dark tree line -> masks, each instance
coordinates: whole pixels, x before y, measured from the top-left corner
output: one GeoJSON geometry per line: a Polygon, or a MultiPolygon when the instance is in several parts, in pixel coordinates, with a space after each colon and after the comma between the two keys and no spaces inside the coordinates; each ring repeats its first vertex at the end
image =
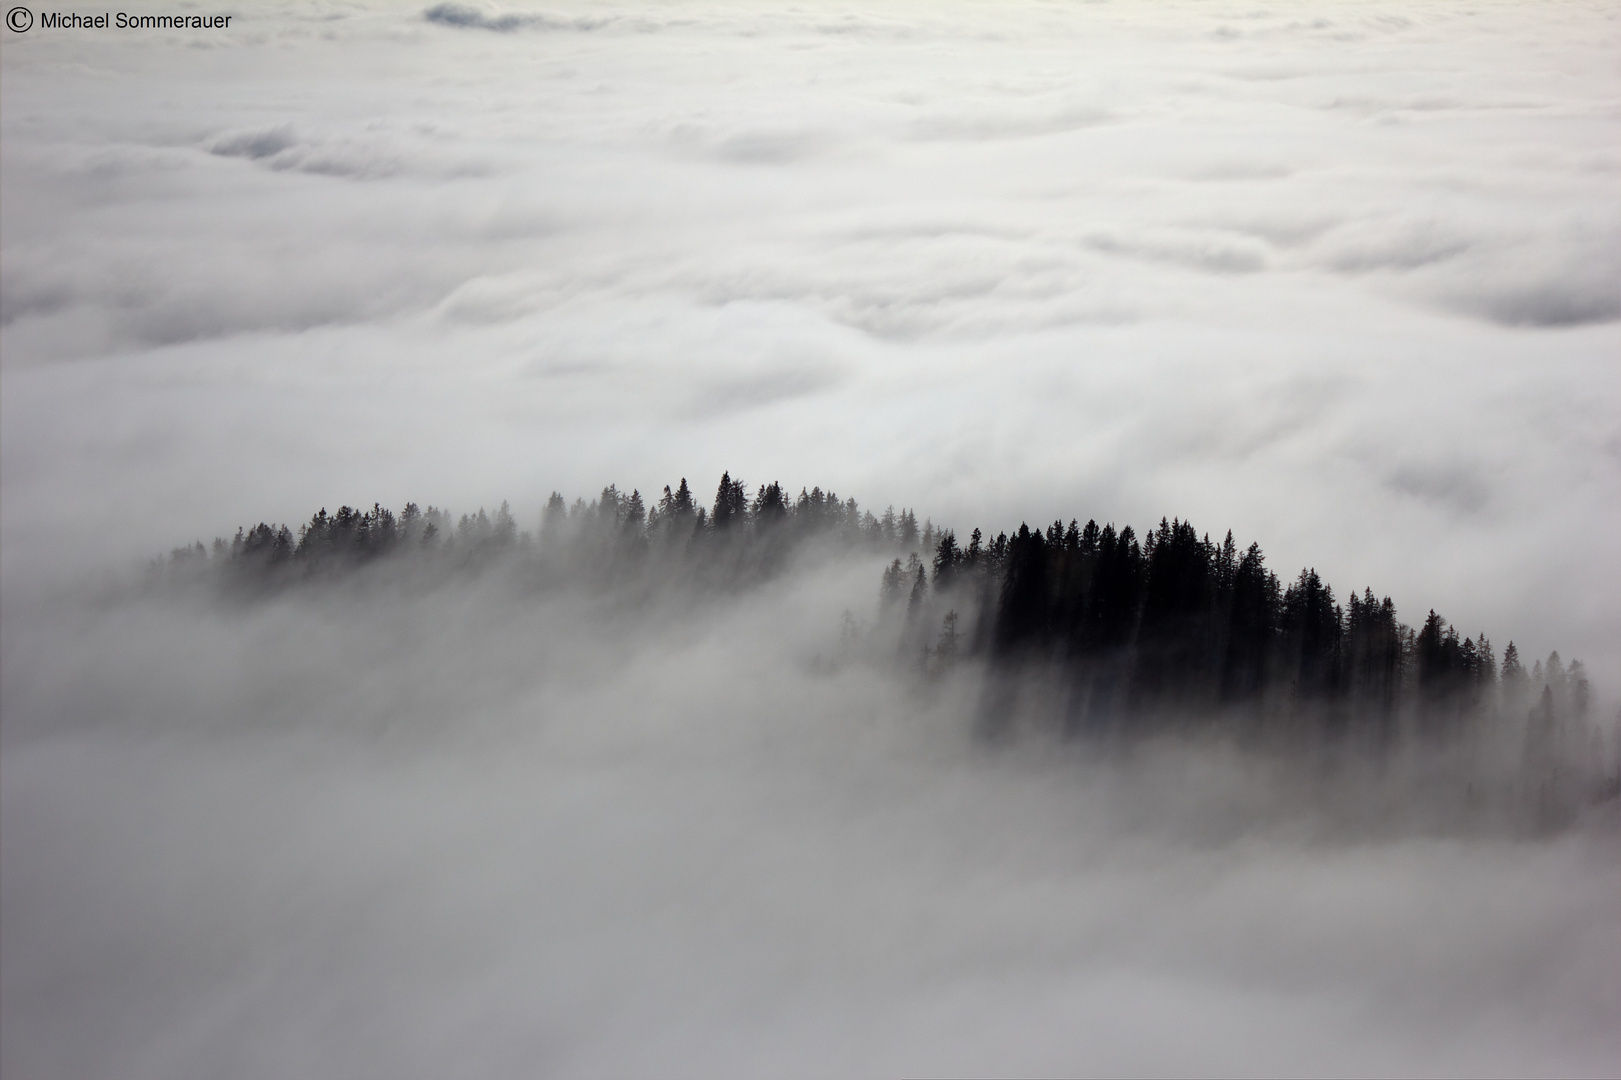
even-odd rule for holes
{"type": "Polygon", "coordinates": [[[212,543],[177,548],[155,568],[164,573],[209,567],[226,582],[249,589],[277,588],[308,581],[324,581],[367,565],[398,561],[439,568],[477,566],[499,561],[544,575],[559,574],[602,580],[661,576],[713,584],[749,582],[779,570],[798,547],[811,542],[878,551],[926,548],[936,543],[937,530],[908,509],[887,508],[879,515],[821,488],[802,489],[796,496],[777,482],[753,488],[728,473],[722,476],[712,501],[701,501],[684,480],[652,500],[609,484],[594,500],[568,502],[556,491],[546,500],[536,532],[521,530],[506,502],[493,515],[483,509],[454,518],[446,510],[409,503],[397,513],[376,503],[368,510],[343,505],[334,514],[323,508],[297,529],[263,522],[212,543]]]}
{"type": "Polygon", "coordinates": [[[989,732],[1013,712],[1024,687],[1042,685],[1065,733],[1152,731],[1217,716],[1309,727],[1318,735],[1386,742],[1398,728],[1436,743],[1458,740],[1488,716],[1526,716],[1528,758],[1557,759],[1569,743],[1587,738],[1591,692],[1580,662],[1564,665],[1556,653],[1526,671],[1512,642],[1499,658],[1484,634],[1469,639],[1431,610],[1416,630],[1400,621],[1393,601],[1368,589],[1339,598],[1313,568],[1281,581],[1255,543],[1240,551],[1230,532],[1218,544],[1183,520],[1163,521],[1139,538],[1132,528],[1073,521],[988,538],[975,528],[966,544],[906,509],[875,514],[818,487],[792,494],[777,482],[751,488],[727,472],[710,500],[701,502],[684,479],[652,500],[608,486],[591,502],[549,496],[534,534],[520,529],[508,505],[455,518],[435,507],[320,510],[298,529],[261,523],[212,544],[176,549],[166,565],[171,573],[204,568],[233,587],[263,590],[321,581],[373,564],[396,561],[434,569],[480,567],[497,561],[539,579],[733,588],[780,572],[797,549],[813,544],[885,554],[877,624],[867,640],[935,673],[967,660],[988,672],[984,717],[989,732]]]}
{"type": "MultiPolygon", "coordinates": [[[[1218,544],[1185,521],[1163,521],[1140,540],[1130,527],[1055,522],[1043,531],[1026,526],[986,543],[977,529],[964,549],[949,530],[938,539],[933,558],[934,605],[979,612],[977,633],[966,649],[953,639],[953,654],[978,654],[1005,671],[1045,670],[1062,682],[1066,724],[1077,730],[1093,724],[1221,712],[1312,712],[1331,731],[1355,724],[1378,733],[1389,728],[1400,709],[1416,709],[1426,732],[1443,737],[1499,697],[1499,666],[1486,637],[1464,638],[1432,610],[1417,632],[1399,621],[1391,598],[1352,591],[1342,603],[1314,569],[1304,569],[1287,585],[1269,568],[1258,544],[1239,551],[1230,533],[1218,544]]],[[[1511,644],[1502,670],[1506,697],[1520,695],[1517,653],[1511,644]]],[[[880,588],[885,607],[893,603],[905,572],[897,559],[880,588]]]]}

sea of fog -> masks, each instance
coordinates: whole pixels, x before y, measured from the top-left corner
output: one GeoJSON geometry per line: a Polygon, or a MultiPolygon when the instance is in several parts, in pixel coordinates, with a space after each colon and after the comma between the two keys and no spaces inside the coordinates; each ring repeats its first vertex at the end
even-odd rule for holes
{"type": "Polygon", "coordinates": [[[1621,308],[1621,17],[1607,0],[1487,2],[801,4],[721,2],[412,4],[238,2],[228,32],[5,34],[0,93],[0,563],[8,590],[255,523],[304,520],[319,505],[448,504],[458,513],[509,499],[528,529],[550,489],[589,494],[610,482],[648,494],[685,475],[705,494],[726,469],[751,483],[822,484],[875,510],[902,503],[961,532],[1078,517],[1143,527],[1173,516],[1262,545],[1283,577],[1311,564],[1339,591],[1371,585],[1416,626],[1427,608],[1528,656],[1578,656],[1611,695],[1621,690],[1621,308]]]}
{"type": "Polygon", "coordinates": [[[39,608],[4,608],[0,822],[6,1077],[685,1076],[972,1074],[1609,1075],[1621,1060],[1621,829],[1614,803],[1556,835],[1434,828],[1388,804],[1375,828],[1343,829],[1311,796],[1313,766],[1263,761],[1214,740],[1099,750],[1032,735],[993,745],[973,737],[974,675],[921,680],[862,635],[876,608],[877,559],[822,561],[742,594],[632,601],[612,593],[516,588],[498,573],[419,584],[364,579],[251,599],[108,583],[39,608]]]}
{"type": "Polygon", "coordinates": [[[1336,587],[1390,594],[1409,625],[1433,605],[1463,633],[1585,661],[1609,723],[1621,668],[1621,13],[1612,2],[651,3],[242,3],[222,33],[0,31],[0,1072],[7,1078],[1205,1073],[1612,1075],[1621,1070],[1621,864],[1613,819],[1591,814],[1557,835],[1449,828],[1399,799],[1351,827],[1312,801],[1313,782],[1214,740],[1102,753],[1040,737],[976,742],[974,673],[923,683],[851,645],[842,613],[872,619],[880,565],[830,562],[727,599],[636,605],[568,589],[537,596],[492,576],[422,587],[373,582],[240,603],[133,587],[130,567],[173,546],[343,505],[500,505],[533,532],[546,494],[717,480],[816,485],[968,531],[1091,517],[1141,529],[1170,516],[1262,546],[1284,579],[1310,564],[1336,587]]]}

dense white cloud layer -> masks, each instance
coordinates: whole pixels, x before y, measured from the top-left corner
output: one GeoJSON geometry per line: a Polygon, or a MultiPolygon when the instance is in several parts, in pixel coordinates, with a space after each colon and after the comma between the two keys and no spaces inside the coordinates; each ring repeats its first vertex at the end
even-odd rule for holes
{"type": "Polygon", "coordinates": [[[872,609],[872,558],[810,571],[744,597],[653,610],[514,591],[499,576],[418,593],[341,588],[243,607],[177,598],[7,611],[0,828],[7,1077],[404,1076],[707,1076],[889,1074],[1606,1075],[1621,1056],[1613,1018],[1621,998],[1621,855],[1613,800],[1566,835],[1545,839],[1426,825],[1424,800],[1354,797],[1354,818],[1323,807],[1333,771],[1242,758],[1219,747],[1165,747],[1100,759],[1038,737],[996,751],[971,739],[972,678],[919,688],[840,644],[840,608],[872,609]]]}
{"type": "MultiPolygon", "coordinates": [[[[243,5],[226,33],[5,32],[0,57],[0,571],[5,598],[5,987],[7,1072],[285,1073],[365,1071],[391,1049],[439,1072],[505,1074],[545,1049],[562,1073],[660,1072],[675,1059],[753,1072],[933,1071],[1308,1070],[1321,1053],[1354,1072],[1614,1071],[1613,850],[1419,841],[1303,852],[1288,839],[1188,853],[1180,839],[1066,829],[1102,796],[1075,795],[1073,762],[963,765],[949,708],[920,734],[888,685],[815,683],[795,650],[734,611],[695,646],[623,655],[622,687],[546,681],[516,656],[470,657],[430,635],[327,656],[269,613],[248,626],[141,609],[104,622],[42,612],[37,593],[192,539],[346,503],[514,504],[531,528],[544,495],[692,480],[708,492],[722,470],[899,504],[965,529],[1081,515],[1139,526],[1173,514],[1262,543],[1280,574],[1312,563],[1337,587],[1389,592],[1410,623],[1432,604],[1468,632],[1580,657],[1609,698],[1621,687],[1621,15],[1611,3],[1170,3],[974,4],[243,5]],[[274,717],[362,715],[391,701],[428,729],[442,712],[490,729],[472,743],[409,744],[390,763],[294,734],[198,742],[188,724],[262,715],[289,669],[307,684],[274,717]],[[688,716],[672,682],[722,670],[742,645],[782,649],[742,672],[737,725],[807,717],[878,753],[875,765],[799,728],[749,739],[694,719],[715,757],[691,760],[655,722],[590,727],[650,699],[688,716]],[[100,729],[52,740],[36,728],[119,712],[153,721],[127,746],[100,729]],[[1163,1009],[1192,1026],[1166,1044],[1146,1017],[1163,1009]],[[507,737],[533,715],[562,718],[525,742],[507,737]],[[377,1000],[383,986],[417,985],[421,1001],[377,1000]],[[436,697],[489,677],[504,691],[436,697]],[[1105,871],[1070,873],[1092,851],[1105,871]]],[[[534,613],[519,627],[594,672],[602,659],[534,613]]],[[[803,610],[813,638],[872,575],[803,610]]]]}
{"type": "Polygon", "coordinates": [[[899,503],[961,526],[1076,515],[1142,523],[1175,514],[1265,545],[1283,572],[1311,562],[1339,586],[1390,591],[1410,618],[1433,604],[1467,628],[1585,655],[1601,673],[1621,661],[1617,555],[1621,225],[1616,14],[1607,5],[1073,5],[842,8],[679,4],[527,8],[330,5],[246,8],[226,34],[11,33],[4,56],[4,550],[9,584],[84,560],[140,553],[263,517],[297,519],[319,503],[415,498],[463,507],[508,497],[531,514],[546,490],[659,485],[686,473],[707,487],[723,468],[899,503]]]}

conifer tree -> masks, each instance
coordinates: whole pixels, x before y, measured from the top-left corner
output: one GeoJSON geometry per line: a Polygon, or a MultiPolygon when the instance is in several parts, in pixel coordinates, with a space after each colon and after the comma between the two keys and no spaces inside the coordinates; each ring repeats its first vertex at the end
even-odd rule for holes
{"type": "Polygon", "coordinates": [[[711,528],[718,532],[724,532],[742,524],[746,518],[748,501],[744,484],[741,480],[735,480],[725,471],[718,487],[714,507],[710,515],[711,528]]]}
{"type": "Polygon", "coordinates": [[[907,616],[908,626],[916,625],[927,600],[928,586],[925,570],[919,562],[916,568],[908,603],[907,616]]]}
{"type": "Polygon", "coordinates": [[[954,532],[944,529],[940,534],[934,549],[933,567],[934,587],[937,593],[945,591],[953,586],[959,565],[964,557],[958,548],[954,532]]]}
{"type": "Polygon", "coordinates": [[[1511,711],[1517,711],[1524,707],[1529,687],[1529,677],[1520,662],[1518,649],[1512,639],[1505,650],[1502,661],[1500,679],[1501,694],[1505,708],[1511,711]]]}

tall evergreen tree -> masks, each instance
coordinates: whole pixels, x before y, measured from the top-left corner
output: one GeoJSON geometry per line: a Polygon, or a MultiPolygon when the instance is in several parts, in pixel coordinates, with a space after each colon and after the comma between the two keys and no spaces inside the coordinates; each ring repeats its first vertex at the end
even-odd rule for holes
{"type": "Polygon", "coordinates": [[[935,546],[933,562],[934,588],[938,594],[954,586],[959,565],[963,560],[963,556],[957,545],[955,534],[949,530],[942,530],[935,546]]]}
{"type": "Polygon", "coordinates": [[[747,514],[747,499],[745,487],[741,480],[735,480],[725,471],[719,485],[713,509],[710,515],[711,527],[717,532],[729,530],[743,523],[747,514]]]}

